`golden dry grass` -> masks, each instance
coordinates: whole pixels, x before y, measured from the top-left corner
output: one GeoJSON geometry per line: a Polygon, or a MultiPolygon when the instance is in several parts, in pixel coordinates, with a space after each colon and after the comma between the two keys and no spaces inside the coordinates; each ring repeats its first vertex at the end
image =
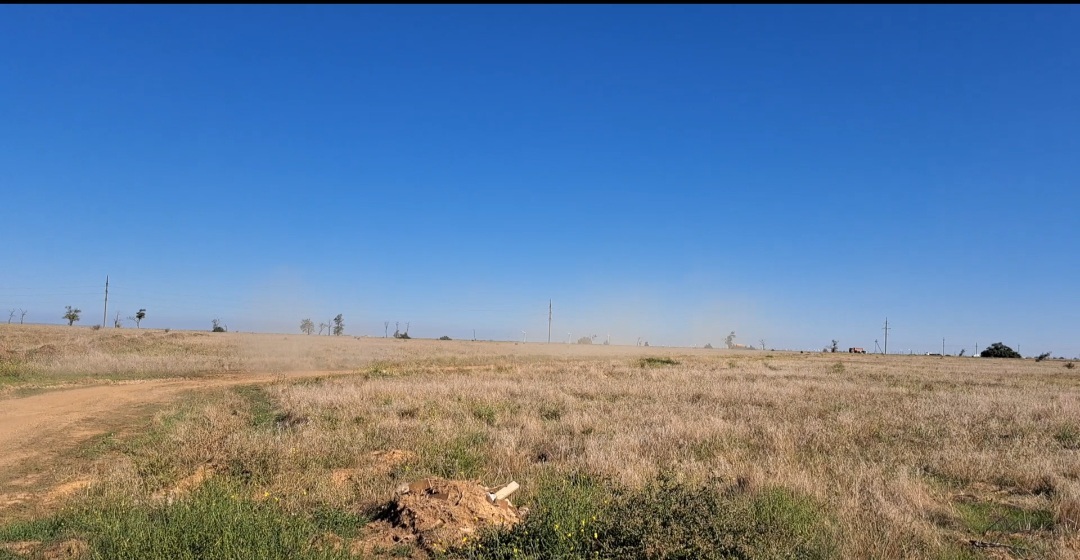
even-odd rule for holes
{"type": "Polygon", "coordinates": [[[846,558],[934,558],[987,553],[968,541],[1007,542],[1014,548],[989,549],[1000,557],[1077,558],[1080,553],[1080,375],[1058,363],[1014,360],[589,346],[368,339],[243,334],[55,332],[45,337],[33,330],[0,332],[8,354],[21,352],[45,374],[77,372],[210,372],[216,365],[238,371],[287,371],[301,369],[354,369],[357,375],[317,381],[290,382],[287,375],[270,386],[203,396],[157,416],[154,443],[121,453],[94,473],[108,491],[145,499],[210,464],[216,474],[247,479],[255,496],[272,496],[293,511],[329,506],[360,512],[385,500],[400,482],[426,475],[473,478],[491,485],[517,480],[524,486],[519,499],[528,503],[539,480],[554,473],[591,472],[637,488],[666,470],[688,481],[739,480],[746,486],[783,486],[811,496],[825,506],[839,536],[839,556],[846,558]],[[1054,522],[1031,527],[979,528],[972,518],[983,504],[1001,504],[1022,512],[1048,512],[1054,522]],[[395,449],[410,451],[407,459],[387,466],[377,452],[395,449]],[[34,344],[57,346],[59,352],[44,361],[30,354],[34,344]],[[645,356],[674,357],[676,365],[642,364],[645,356]],[[100,353],[72,354],[70,349],[92,349],[100,353]]]}

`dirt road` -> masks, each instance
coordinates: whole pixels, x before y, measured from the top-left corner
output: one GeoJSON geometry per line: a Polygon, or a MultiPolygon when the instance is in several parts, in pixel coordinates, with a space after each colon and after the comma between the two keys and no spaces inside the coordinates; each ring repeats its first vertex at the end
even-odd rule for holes
{"type": "MultiPolygon", "coordinates": [[[[131,423],[147,413],[147,408],[167,404],[184,392],[250,384],[268,383],[283,379],[283,374],[261,373],[186,379],[154,379],[74,388],[54,389],[24,397],[0,399],[0,510],[33,499],[33,488],[50,482],[48,474],[44,472],[63,452],[74,448],[92,437],[131,423]]],[[[307,371],[284,374],[285,379],[348,375],[348,371],[307,371]]]]}

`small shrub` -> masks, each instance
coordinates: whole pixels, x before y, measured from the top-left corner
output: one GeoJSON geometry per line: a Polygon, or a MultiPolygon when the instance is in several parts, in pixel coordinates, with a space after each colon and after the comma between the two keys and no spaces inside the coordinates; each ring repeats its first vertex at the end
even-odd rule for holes
{"type": "Polygon", "coordinates": [[[672,365],[678,365],[679,362],[669,357],[646,357],[638,361],[641,368],[672,365]]]}
{"type": "Polygon", "coordinates": [[[1075,364],[1072,362],[1068,362],[1063,366],[1067,369],[1073,369],[1075,368],[1075,364]]]}
{"type": "Polygon", "coordinates": [[[438,340],[447,341],[453,340],[448,336],[444,335],[445,336],[441,336],[438,340]]]}
{"type": "Polygon", "coordinates": [[[91,329],[96,331],[101,329],[101,325],[98,325],[96,324],[92,326],[91,329]]]}

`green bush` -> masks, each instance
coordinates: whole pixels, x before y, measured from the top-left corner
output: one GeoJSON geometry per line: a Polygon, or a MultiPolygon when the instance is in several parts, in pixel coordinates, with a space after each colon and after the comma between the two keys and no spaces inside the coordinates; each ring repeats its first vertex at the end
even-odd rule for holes
{"type": "Polygon", "coordinates": [[[981,352],[979,356],[986,358],[1023,358],[1020,354],[1009,347],[1000,342],[995,342],[981,352]]]}

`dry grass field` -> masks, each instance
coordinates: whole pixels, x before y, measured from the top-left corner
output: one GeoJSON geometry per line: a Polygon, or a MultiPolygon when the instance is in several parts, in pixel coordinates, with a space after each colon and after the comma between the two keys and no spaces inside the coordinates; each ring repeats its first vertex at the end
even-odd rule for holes
{"type": "MultiPolygon", "coordinates": [[[[53,449],[48,458],[30,452],[0,468],[0,557],[107,558],[391,557],[548,558],[1080,558],[1080,371],[1052,361],[831,354],[249,334],[222,334],[0,325],[0,412],[25,399],[47,399],[101,387],[133,387],[147,394],[137,414],[102,412],[73,439],[46,434],[34,445],[53,449]],[[431,477],[475,481],[492,487],[516,480],[522,488],[512,499],[530,510],[516,526],[471,534],[447,550],[419,539],[376,542],[371,529],[400,484],[431,477]]],[[[14,453],[27,441],[0,441],[0,452],[14,453]]]]}

